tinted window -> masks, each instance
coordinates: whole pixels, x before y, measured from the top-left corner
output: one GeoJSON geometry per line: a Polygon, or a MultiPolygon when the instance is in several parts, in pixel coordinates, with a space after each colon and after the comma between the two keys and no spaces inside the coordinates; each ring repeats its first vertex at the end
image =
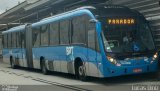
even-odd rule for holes
{"type": "Polygon", "coordinates": [[[90,18],[85,15],[77,17],[72,20],[72,29],[73,27],[72,36],[72,43],[75,44],[86,44],[86,26],[88,26],[89,19],[90,18]]]}
{"type": "Polygon", "coordinates": [[[16,48],[16,33],[12,33],[12,48],[16,48]]]}
{"type": "Polygon", "coordinates": [[[2,42],[3,48],[5,48],[4,45],[4,35],[2,35],[2,42]]]}
{"type": "Polygon", "coordinates": [[[20,34],[22,33],[18,32],[17,35],[17,47],[20,48],[21,48],[21,41],[22,39],[20,34]]]}
{"type": "Polygon", "coordinates": [[[60,22],[60,44],[69,44],[69,21],[67,20],[60,22]]]}
{"type": "Polygon", "coordinates": [[[33,33],[32,37],[33,45],[35,47],[39,47],[40,45],[40,28],[33,28],[33,29],[32,33],[33,31],[32,35],[33,33]]]}
{"type": "Polygon", "coordinates": [[[8,35],[8,48],[11,48],[12,44],[11,46],[12,42],[12,38],[11,40],[12,37],[10,36],[12,36],[10,32],[8,35]]]}
{"type": "Polygon", "coordinates": [[[8,48],[7,47],[8,41],[7,43],[8,40],[7,35],[6,33],[3,37],[4,48],[8,48]]]}
{"type": "Polygon", "coordinates": [[[48,30],[49,32],[49,25],[45,25],[41,27],[41,46],[48,46],[48,41],[49,37],[48,34],[49,36],[48,30]]]}
{"type": "Polygon", "coordinates": [[[21,41],[21,47],[24,48],[25,46],[25,33],[23,32],[20,33],[21,41]]]}
{"type": "Polygon", "coordinates": [[[95,28],[96,30],[95,25],[96,24],[92,23],[90,25],[89,23],[88,32],[88,47],[95,50],[96,48],[96,37],[95,34],[96,36],[95,28]]]}
{"type": "Polygon", "coordinates": [[[58,45],[59,43],[59,23],[54,23],[50,25],[50,34],[49,32],[50,36],[50,45],[58,45]]]}

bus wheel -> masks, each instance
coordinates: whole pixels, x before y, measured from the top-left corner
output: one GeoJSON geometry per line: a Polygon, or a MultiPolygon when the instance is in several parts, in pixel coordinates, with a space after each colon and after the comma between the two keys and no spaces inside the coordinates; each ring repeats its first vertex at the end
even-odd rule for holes
{"type": "Polygon", "coordinates": [[[44,59],[41,64],[41,69],[43,74],[46,75],[48,74],[48,72],[44,59]]]}
{"type": "Polygon", "coordinates": [[[12,69],[16,69],[16,66],[12,57],[10,59],[10,64],[12,69]]]}
{"type": "Polygon", "coordinates": [[[82,66],[81,64],[78,68],[78,76],[81,81],[87,81],[87,78],[83,64],[82,66]]]}

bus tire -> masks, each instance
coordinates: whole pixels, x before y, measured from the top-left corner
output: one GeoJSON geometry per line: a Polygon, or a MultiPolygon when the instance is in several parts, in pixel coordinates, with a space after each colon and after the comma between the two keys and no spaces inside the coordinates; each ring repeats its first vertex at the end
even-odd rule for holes
{"type": "Polygon", "coordinates": [[[85,70],[83,63],[80,63],[78,67],[78,78],[82,81],[87,81],[87,78],[85,70]]]}
{"type": "Polygon", "coordinates": [[[44,58],[41,62],[41,69],[43,74],[46,75],[48,74],[48,72],[45,62],[44,58]]]}
{"type": "Polygon", "coordinates": [[[13,57],[10,57],[10,64],[12,69],[16,69],[16,66],[14,62],[13,57]]]}

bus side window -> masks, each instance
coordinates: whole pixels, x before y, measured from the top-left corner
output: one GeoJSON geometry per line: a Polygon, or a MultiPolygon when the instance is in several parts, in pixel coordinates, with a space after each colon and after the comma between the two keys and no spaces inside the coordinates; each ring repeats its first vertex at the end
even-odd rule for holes
{"type": "Polygon", "coordinates": [[[49,42],[49,29],[50,29],[49,25],[43,25],[41,28],[41,46],[48,46],[49,42]]]}
{"type": "Polygon", "coordinates": [[[50,24],[50,34],[49,32],[50,36],[50,45],[59,45],[59,22],[54,22],[56,23],[50,24]]]}
{"type": "Polygon", "coordinates": [[[3,39],[4,44],[3,47],[6,48],[7,48],[8,42],[7,34],[4,34],[3,39]]]}
{"type": "Polygon", "coordinates": [[[15,32],[13,33],[12,34],[12,48],[16,48],[16,32],[15,32]]]}
{"type": "Polygon", "coordinates": [[[19,41],[21,38],[19,36],[19,32],[17,32],[16,37],[16,47],[19,48],[19,41]]]}
{"type": "Polygon", "coordinates": [[[60,44],[69,44],[69,20],[63,20],[65,21],[61,21],[60,24],[60,44]]]}
{"type": "Polygon", "coordinates": [[[95,28],[96,30],[95,25],[94,23],[89,23],[88,30],[88,47],[94,50],[96,49],[95,40],[95,28]]]}
{"type": "Polygon", "coordinates": [[[73,26],[72,42],[72,44],[82,44],[86,45],[87,44],[86,41],[87,40],[86,35],[86,31],[87,21],[86,23],[87,19],[89,22],[89,17],[86,15],[83,15],[73,18],[72,22],[73,26]]]}
{"type": "Polygon", "coordinates": [[[4,35],[2,35],[2,48],[4,48],[4,35]]]}
{"type": "Polygon", "coordinates": [[[9,42],[8,38],[8,34],[6,34],[6,42],[5,40],[6,44],[6,48],[8,48],[8,40],[9,42]]]}
{"type": "Polygon", "coordinates": [[[32,39],[33,47],[39,47],[40,45],[40,28],[33,28],[32,35],[32,39]]]}
{"type": "Polygon", "coordinates": [[[4,49],[4,35],[2,35],[2,46],[4,49]]]}
{"type": "Polygon", "coordinates": [[[20,36],[21,40],[19,42],[21,43],[21,47],[24,48],[25,46],[25,33],[23,32],[18,33],[20,34],[20,36]]]}
{"type": "Polygon", "coordinates": [[[12,34],[10,33],[8,33],[8,48],[11,48],[12,46],[12,40],[11,37],[12,39],[12,34]]]}
{"type": "Polygon", "coordinates": [[[88,48],[90,48],[99,52],[100,50],[99,46],[97,33],[96,30],[96,24],[94,23],[89,23],[88,28],[88,48]]]}

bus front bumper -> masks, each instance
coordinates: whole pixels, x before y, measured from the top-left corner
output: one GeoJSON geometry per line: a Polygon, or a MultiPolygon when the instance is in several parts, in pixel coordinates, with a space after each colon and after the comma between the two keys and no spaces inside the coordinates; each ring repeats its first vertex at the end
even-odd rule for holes
{"type": "Polygon", "coordinates": [[[109,68],[105,68],[104,77],[110,77],[119,76],[126,75],[137,74],[148,73],[153,72],[157,72],[158,70],[158,61],[156,61],[150,64],[141,65],[129,66],[121,66],[117,67],[119,66],[114,66],[109,68]]]}

